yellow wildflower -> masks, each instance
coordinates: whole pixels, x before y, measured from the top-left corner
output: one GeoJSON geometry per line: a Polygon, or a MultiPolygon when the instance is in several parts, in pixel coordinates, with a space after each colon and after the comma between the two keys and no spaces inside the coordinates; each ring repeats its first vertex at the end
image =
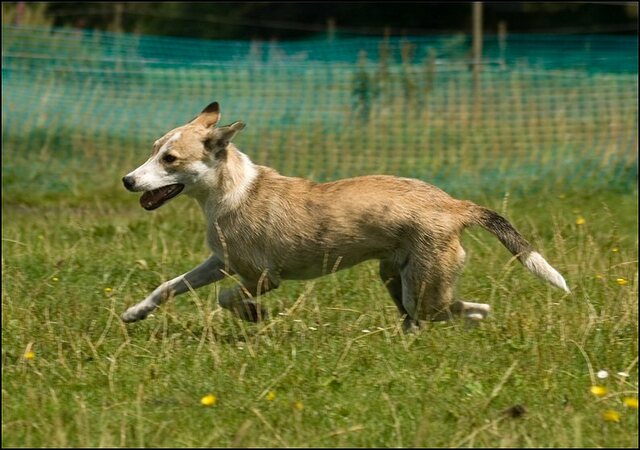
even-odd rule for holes
{"type": "Polygon", "coordinates": [[[617,247],[615,247],[610,250],[613,252],[618,252],[619,250],[619,248],[617,247]]]}
{"type": "Polygon", "coordinates": [[[575,221],[576,225],[583,225],[587,222],[586,221],[582,216],[578,216],[575,221]]]}
{"type": "Polygon", "coordinates": [[[23,354],[24,359],[28,360],[32,360],[35,358],[35,354],[33,351],[29,350],[30,351],[25,352],[24,356],[23,354]]]}
{"type": "Polygon", "coordinates": [[[274,391],[270,391],[266,394],[265,399],[268,401],[273,401],[276,397],[276,393],[274,391]]]}
{"type": "Polygon", "coordinates": [[[617,278],[616,281],[618,285],[624,286],[628,284],[628,280],[624,278],[617,278]]]}
{"type": "Polygon", "coordinates": [[[590,391],[593,395],[600,397],[602,397],[607,394],[608,390],[606,387],[602,386],[594,385],[595,386],[591,386],[590,391]]]}
{"type": "Polygon", "coordinates": [[[638,409],[638,399],[633,397],[625,397],[623,400],[624,405],[627,407],[634,409],[638,409]]]}
{"type": "Polygon", "coordinates": [[[612,422],[619,422],[620,420],[620,413],[614,410],[606,410],[602,413],[602,417],[605,421],[612,422]]]}
{"type": "Polygon", "coordinates": [[[59,278],[55,276],[50,279],[54,282],[58,282],[59,280],[59,278]]]}
{"type": "Polygon", "coordinates": [[[110,287],[106,287],[105,289],[104,287],[104,292],[107,294],[109,294],[114,290],[110,287]]]}
{"type": "Polygon", "coordinates": [[[304,404],[300,401],[299,400],[295,402],[294,401],[293,408],[299,411],[302,411],[304,408],[304,404]]]}
{"type": "Polygon", "coordinates": [[[201,398],[200,403],[204,406],[211,406],[215,404],[217,400],[216,396],[212,394],[209,394],[201,398]]]}

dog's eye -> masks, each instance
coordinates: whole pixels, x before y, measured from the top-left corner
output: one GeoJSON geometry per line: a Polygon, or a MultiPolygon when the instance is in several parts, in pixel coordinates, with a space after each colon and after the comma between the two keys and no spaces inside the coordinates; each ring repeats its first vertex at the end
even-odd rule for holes
{"type": "Polygon", "coordinates": [[[168,154],[166,155],[164,155],[162,159],[164,163],[173,163],[177,159],[174,155],[168,154]]]}

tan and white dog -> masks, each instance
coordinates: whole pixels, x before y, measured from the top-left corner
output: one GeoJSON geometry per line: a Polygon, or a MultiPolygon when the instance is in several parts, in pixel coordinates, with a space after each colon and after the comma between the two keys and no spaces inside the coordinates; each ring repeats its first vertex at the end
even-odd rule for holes
{"type": "Polygon", "coordinates": [[[467,226],[478,225],[493,233],[533,274],[568,292],[565,280],[504,218],[492,211],[468,201],[454,199],[440,189],[419,180],[379,175],[365,176],[324,183],[284,176],[270,168],[254,164],[230,142],[245,125],[240,122],[217,128],[220,117],[219,105],[215,102],[209,105],[192,121],[167,133],[154,143],[152,155],[144,164],[123,178],[124,185],[129,191],[144,192],[139,202],[146,210],[154,210],[181,193],[195,198],[203,210],[207,226],[207,242],[214,255],[192,270],[160,285],[145,299],[122,314],[124,322],[142,320],[168,298],[236,274],[241,278],[241,286],[222,290],[218,303],[247,321],[256,321],[266,317],[266,309],[259,304],[259,296],[279,286],[282,280],[315,278],[372,259],[380,260],[380,275],[404,320],[404,331],[416,328],[424,320],[445,320],[456,314],[475,320],[487,317],[490,305],[460,301],[454,298],[454,284],[466,257],[460,242],[461,233],[467,226]]]}

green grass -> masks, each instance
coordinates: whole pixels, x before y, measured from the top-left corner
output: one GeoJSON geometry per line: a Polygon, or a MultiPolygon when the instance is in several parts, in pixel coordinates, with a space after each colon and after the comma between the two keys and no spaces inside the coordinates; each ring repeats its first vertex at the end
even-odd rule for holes
{"type": "Polygon", "coordinates": [[[150,214],[139,207],[136,196],[124,192],[115,181],[107,187],[99,183],[85,194],[79,188],[27,202],[28,194],[3,193],[2,319],[3,446],[55,447],[60,446],[201,446],[399,446],[630,447],[638,445],[638,411],[624,407],[622,398],[638,396],[637,193],[548,191],[535,196],[464,196],[504,213],[568,280],[572,296],[546,285],[516,263],[494,237],[477,228],[466,231],[464,241],[469,260],[458,287],[462,297],[492,304],[493,315],[476,329],[459,322],[431,325],[418,335],[402,335],[393,303],[377,278],[377,266],[372,262],[310,282],[287,282],[264,299],[274,319],[258,325],[243,323],[216,305],[216,287],[205,287],[172,300],[146,321],[125,325],[117,318],[124,309],[145,297],[159,283],[188,270],[207,257],[201,213],[194,201],[181,198],[150,214]],[[588,389],[596,382],[609,388],[606,397],[596,398],[588,389]],[[609,408],[622,414],[619,422],[605,422],[601,414],[609,408]],[[503,412],[518,404],[527,409],[523,417],[513,418],[503,412]],[[211,392],[218,399],[212,407],[201,406],[200,399],[211,392]],[[600,382],[594,375],[599,369],[609,370],[610,377],[600,382]],[[630,372],[628,379],[616,376],[620,371],[630,372]],[[33,360],[23,357],[31,349],[33,360]]]}

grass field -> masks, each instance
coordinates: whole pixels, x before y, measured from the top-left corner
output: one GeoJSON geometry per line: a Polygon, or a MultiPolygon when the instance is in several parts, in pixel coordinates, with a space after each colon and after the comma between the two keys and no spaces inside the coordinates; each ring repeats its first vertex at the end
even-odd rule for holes
{"type": "Polygon", "coordinates": [[[504,213],[566,278],[573,293],[569,296],[533,277],[492,236],[477,228],[466,231],[464,243],[469,259],[459,287],[461,297],[491,303],[494,314],[477,328],[469,328],[461,322],[434,324],[417,335],[402,335],[394,306],[377,277],[377,265],[372,262],[310,282],[288,282],[264,299],[274,319],[257,325],[243,323],[216,305],[216,287],[207,287],[174,299],[146,321],[125,325],[117,317],[126,308],[144,297],[159,283],[191,268],[207,256],[200,212],[194,201],[180,197],[152,214],[139,208],[136,196],[125,192],[114,177],[103,186],[98,178],[87,193],[76,187],[62,195],[30,198],[3,192],[2,274],[3,446],[141,446],[285,446],[632,447],[638,445],[638,410],[624,405],[624,398],[638,398],[637,191],[624,194],[603,190],[549,191],[531,197],[479,195],[477,191],[466,197],[504,213]],[[589,392],[594,384],[608,388],[602,397],[589,392]],[[610,377],[600,380],[595,373],[606,369],[610,377]]]}

